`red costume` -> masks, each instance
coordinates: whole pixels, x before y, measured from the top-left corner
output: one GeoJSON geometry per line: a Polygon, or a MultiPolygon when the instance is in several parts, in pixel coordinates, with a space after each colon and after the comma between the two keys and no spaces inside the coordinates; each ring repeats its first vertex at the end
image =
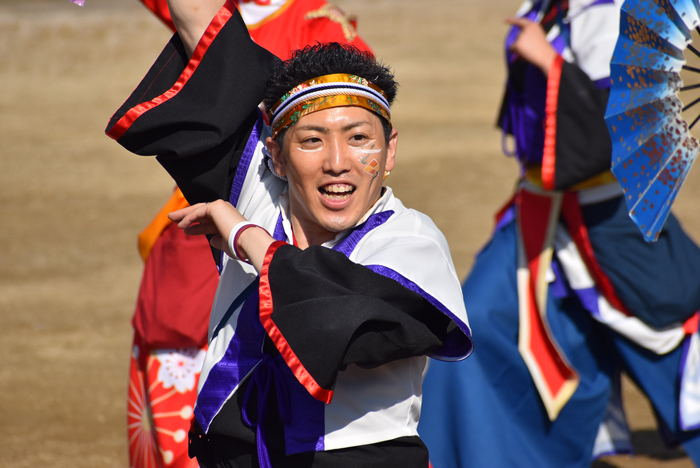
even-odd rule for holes
{"type": "MultiPolygon", "coordinates": [[[[167,213],[189,206],[178,188],[147,228],[139,235],[138,244],[145,266],[132,324],[135,332],[129,379],[128,404],[128,423],[130,466],[134,468],[147,467],[197,467],[197,462],[187,456],[187,434],[197,392],[196,387],[208,339],[207,334],[210,312],[218,281],[218,274],[209,245],[204,236],[188,237],[167,218],[167,213]]],[[[321,42],[351,43],[362,50],[372,51],[356,33],[354,19],[324,0],[239,0],[238,4],[253,40],[282,59],[287,59],[295,49],[321,42]]],[[[141,0],[153,13],[174,31],[166,0],[141,0]]]]}
{"type": "MultiPolygon", "coordinates": [[[[354,17],[346,15],[342,10],[323,0],[237,0],[238,4],[251,36],[254,41],[282,59],[287,59],[294,50],[320,42],[331,42],[350,43],[362,50],[372,51],[356,32],[356,21],[354,17]],[[246,10],[251,10],[250,20],[246,10]],[[259,22],[254,20],[263,17],[259,22]]],[[[140,0],[174,31],[175,27],[171,19],[166,0],[140,0]]]]}

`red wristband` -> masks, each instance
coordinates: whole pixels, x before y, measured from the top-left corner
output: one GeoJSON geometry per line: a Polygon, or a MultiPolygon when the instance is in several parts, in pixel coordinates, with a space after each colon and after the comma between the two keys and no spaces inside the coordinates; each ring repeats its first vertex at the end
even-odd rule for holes
{"type": "Polygon", "coordinates": [[[252,224],[247,224],[241,227],[235,234],[232,244],[233,252],[236,257],[240,260],[245,262],[250,263],[248,259],[243,257],[240,252],[238,246],[238,241],[241,234],[246,230],[250,228],[259,228],[266,232],[269,236],[269,233],[265,229],[258,225],[250,223],[252,224]]]}

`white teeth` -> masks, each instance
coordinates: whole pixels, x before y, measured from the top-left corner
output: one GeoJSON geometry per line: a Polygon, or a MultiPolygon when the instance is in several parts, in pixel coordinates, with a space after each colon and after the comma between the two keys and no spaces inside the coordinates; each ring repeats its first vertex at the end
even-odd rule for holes
{"type": "Polygon", "coordinates": [[[339,194],[335,194],[328,193],[324,194],[325,198],[332,200],[344,200],[350,197],[352,195],[349,193],[339,194]]]}
{"type": "Polygon", "coordinates": [[[350,186],[346,185],[331,185],[323,188],[324,191],[333,193],[342,194],[348,193],[352,191],[354,189],[350,186]]]}
{"type": "Polygon", "coordinates": [[[332,200],[343,200],[349,198],[352,194],[354,190],[354,187],[349,185],[343,184],[333,184],[321,188],[321,192],[323,195],[325,197],[332,200]]]}

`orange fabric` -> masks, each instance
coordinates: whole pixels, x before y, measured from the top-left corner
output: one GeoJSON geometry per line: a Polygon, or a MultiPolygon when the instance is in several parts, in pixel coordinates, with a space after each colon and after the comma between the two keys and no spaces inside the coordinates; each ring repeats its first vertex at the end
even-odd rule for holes
{"type": "Polygon", "coordinates": [[[139,252],[145,264],[157,240],[171,222],[167,215],[171,212],[187,207],[189,204],[182,193],[179,188],[176,188],[173,194],[160,211],[147,227],[138,235],[138,246],[139,252]]]}

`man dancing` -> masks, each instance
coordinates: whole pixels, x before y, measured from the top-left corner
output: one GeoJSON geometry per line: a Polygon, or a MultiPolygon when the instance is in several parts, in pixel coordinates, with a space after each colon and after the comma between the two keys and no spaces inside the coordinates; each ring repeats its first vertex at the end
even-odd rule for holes
{"type": "Polygon", "coordinates": [[[137,89],[112,118],[106,132],[133,153],[157,156],[193,205],[170,216],[191,234],[212,234],[211,244],[224,252],[219,259],[221,277],[211,314],[210,341],[199,386],[194,432],[190,436],[191,451],[203,466],[395,466],[427,466],[427,451],[415,432],[420,411],[422,375],[429,355],[448,360],[462,359],[472,351],[471,338],[459,285],[444,237],[426,216],[404,207],[382,183],[383,175],[393,169],[398,137],[390,122],[390,108],[397,86],[390,71],[368,54],[340,44],[321,44],[300,51],[284,64],[250,40],[241,17],[231,3],[179,0],[170,2],[170,10],[178,31],[137,89]],[[257,104],[263,100],[269,112],[269,128],[257,104]]]}
{"type": "MultiPolygon", "coordinates": [[[[133,468],[157,467],[159,460],[173,468],[196,467],[197,463],[188,457],[186,434],[196,397],[196,388],[207,343],[209,316],[219,276],[206,238],[186,236],[167,216],[169,212],[189,206],[182,193],[177,187],[171,197],[146,229],[139,235],[138,244],[145,265],[133,320],[134,335],[129,376],[128,409],[129,464],[133,468]]],[[[254,41],[283,60],[290,57],[292,50],[320,42],[348,42],[363,50],[371,51],[356,32],[354,19],[323,0],[244,0],[236,4],[254,41]]],[[[175,32],[166,0],[143,0],[144,4],[175,32]]]]}

